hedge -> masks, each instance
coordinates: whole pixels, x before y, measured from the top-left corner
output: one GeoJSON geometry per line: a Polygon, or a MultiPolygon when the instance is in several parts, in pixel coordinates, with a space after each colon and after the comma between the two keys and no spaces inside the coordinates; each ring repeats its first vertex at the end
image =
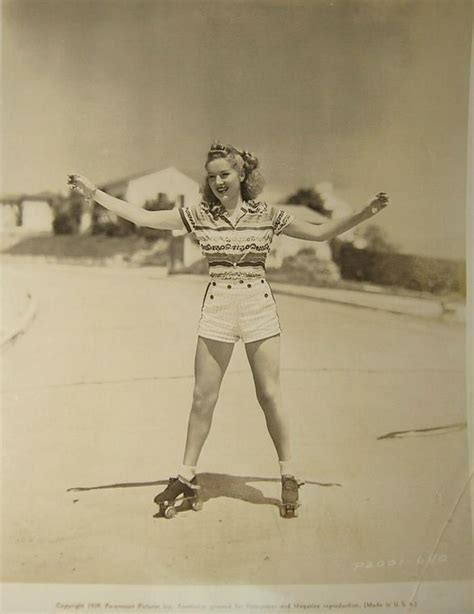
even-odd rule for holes
{"type": "Polygon", "coordinates": [[[388,252],[379,252],[363,249],[358,249],[348,243],[342,243],[334,252],[334,258],[339,267],[342,278],[349,280],[357,280],[387,286],[395,286],[413,290],[430,292],[438,295],[452,293],[459,293],[466,297],[466,267],[463,261],[450,260],[388,252]]]}

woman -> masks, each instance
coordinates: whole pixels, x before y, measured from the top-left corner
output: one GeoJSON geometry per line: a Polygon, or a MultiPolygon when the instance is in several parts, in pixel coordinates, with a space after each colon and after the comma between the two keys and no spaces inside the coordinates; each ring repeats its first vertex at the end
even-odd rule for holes
{"type": "Polygon", "coordinates": [[[148,211],[132,205],[98,190],[88,179],[79,175],[69,175],[69,187],[137,225],[169,230],[184,229],[194,234],[209,265],[210,281],[205,292],[199,325],[195,363],[195,382],[183,462],[176,478],[171,478],[166,489],[155,497],[155,501],[168,516],[174,513],[173,503],[180,497],[197,501],[196,466],[204,443],[208,435],[222,380],[230,360],[235,342],[242,338],[253,376],[257,397],[278,456],[282,481],[282,516],[296,516],[299,485],[292,464],[288,416],[282,405],[280,389],[280,328],[275,302],[270,288],[265,278],[265,261],[274,235],[282,233],[291,237],[316,241],[325,241],[342,233],[373,216],[388,204],[387,196],[382,192],[366,207],[357,213],[316,226],[297,219],[283,211],[254,200],[263,188],[263,180],[258,170],[258,159],[251,153],[215,142],[208,152],[205,167],[207,173],[202,191],[204,200],[197,206],[163,211],[148,211]]]}

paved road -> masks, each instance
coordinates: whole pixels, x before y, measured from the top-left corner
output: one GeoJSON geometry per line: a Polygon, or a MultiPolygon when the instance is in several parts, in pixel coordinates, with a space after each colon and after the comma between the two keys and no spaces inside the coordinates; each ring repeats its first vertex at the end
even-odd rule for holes
{"type": "Polygon", "coordinates": [[[180,462],[191,394],[195,333],[203,291],[202,279],[166,277],[154,269],[114,270],[59,266],[7,265],[3,268],[3,285],[29,288],[38,300],[39,312],[29,332],[3,353],[3,581],[16,582],[171,584],[292,584],[347,583],[468,578],[470,557],[470,515],[466,485],[468,478],[464,383],[464,329],[460,326],[287,296],[277,297],[284,334],[282,369],[284,397],[293,414],[293,434],[300,474],[310,480],[302,490],[303,505],[299,519],[288,521],[278,517],[278,464],[256,402],[242,345],[236,347],[200,467],[205,510],[182,513],[172,521],[154,518],[153,496],[180,462]],[[379,438],[399,431],[409,432],[397,437],[379,438]],[[436,431],[412,431],[448,426],[436,431]]]}

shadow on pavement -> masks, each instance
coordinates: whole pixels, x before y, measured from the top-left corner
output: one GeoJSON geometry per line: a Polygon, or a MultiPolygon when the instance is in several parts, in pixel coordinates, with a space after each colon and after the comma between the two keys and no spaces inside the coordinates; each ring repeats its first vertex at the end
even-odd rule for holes
{"type": "MultiPolygon", "coordinates": [[[[199,495],[201,500],[204,502],[221,497],[225,497],[237,499],[254,504],[265,504],[279,506],[280,503],[278,499],[270,497],[265,497],[263,493],[258,489],[248,484],[248,482],[279,482],[280,480],[276,478],[248,477],[234,476],[224,474],[206,473],[202,473],[198,475],[200,488],[199,495]]],[[[69,488],[66,492],[81,492],[97,490],[123,488],[131,488],[151,486],[166,486],[168,483],[168,479],[149,482],[139,482],[119,483],[86,487],[77,487],[69,488]]]]}
{"type": "Polygon", "coordinates": [[[125,488],[130,488],[150,486],[156,486],[169,484],[167,479],[165,480],[161,480],[145,482],[132,482],[118,483],[103,485],[96,486],[78,487],[74,487],[70,488],[65,492],[80,492],[98,490],[106,489],[125,488]]]}
{"type": "Polygon", "coordinates": [[[275,478],[249,477],[227,475],[229,474],[203,473],[198,475],[199,484],[201,487],[199,496],[203,503],[212,499],[223,497],[235,499],[258,505],[265,504],[279,507],[280,503],[279,499],[272,497],[267,497],[257,488],[249,484],[249,482],[280,482],[275,478]]]}
{"type": "Polygon", "coordinates": [[[456,423],[442,426],[421,428],[401,431],[396,431],[377,437],[378,440],[407,437],[418,436],[430,436],[447,434],[453,432],[461,431],[467,428],[467,422],[460,423],[456,423]]]}
{"type": "MultiPolygon", "coordinates": [[[[203,503],[216,498],[225,497],[239,500],[257,505],[265,504],[280,507],[280,500],[273,497],[267,497],[257,488],[249,484],[258,482],[275,483],[280,483],[280,478],[251,476],[235,476],[226,474],[210,473],[198,473],[198,481],[200,486],[199,497],[203,503]]],[[[154,481],[119,483],[85,487],[75,487],[67,489],[67,492],[81,492],[97,490],[123,488],[132,488],[152,486],[164,486],[168,485],[168,479],[154,481]]],[[[305,480],[305,484],[323,487],[342,486],[338,483],[327,483],[310,480],[305,480]]]]}

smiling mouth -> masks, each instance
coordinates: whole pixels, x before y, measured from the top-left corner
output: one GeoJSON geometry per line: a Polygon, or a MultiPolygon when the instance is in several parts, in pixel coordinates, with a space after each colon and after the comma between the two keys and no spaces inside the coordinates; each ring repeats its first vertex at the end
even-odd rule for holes
{"type": "Polygon", "coordinates": [[[216,188],[216,191],[221,194],[225,193],[225,191],[226,193],[228,189],[227,187],[223,187],[221,188],[216,188]]]}

